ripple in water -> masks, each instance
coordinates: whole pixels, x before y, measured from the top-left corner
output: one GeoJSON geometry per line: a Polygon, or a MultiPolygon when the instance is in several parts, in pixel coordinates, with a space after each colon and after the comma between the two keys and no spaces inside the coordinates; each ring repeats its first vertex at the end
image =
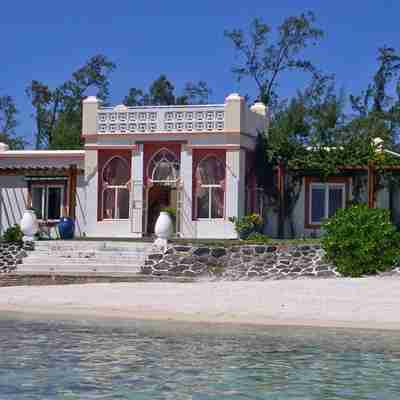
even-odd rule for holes
{"type": "Polygon", "coordinates": [[[396,332],[383,332],[271,327],[253,328],[226,326],[211,326],[169,323],[90,321],[72,322],[11,319],[0,319],[0,400],[107,399],[132,399],[136,400],[161,399],[187,400],[234,399],[330,399],[400,399],[400,335],[396,332]]]}

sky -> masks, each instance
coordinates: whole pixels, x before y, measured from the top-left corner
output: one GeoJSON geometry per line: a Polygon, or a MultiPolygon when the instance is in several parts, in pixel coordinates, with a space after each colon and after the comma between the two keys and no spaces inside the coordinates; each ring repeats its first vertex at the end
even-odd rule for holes
{"type": "MultiPolygon", "coordinates": [[[[306,54],[318,68],[327,73],[335,73],[338,89],[344,89],[346,94],[357,94],[368,85],[376,68],[377,49],[385,45],[400,49],[400,0],[335,0],[265,0],[261,1],[213,0],[190,1],[174,0],[125,0],[111,1],[73,0],[65,1],[43,0],[37,1],[3,0],[0,9],[0,30],[2,57],[0,65],[0,95],[8,94],[15,99],[19,112],[18,132],[33,143],[34,131],[33,111],[24,90],[33,79],[42,81],[52,88],[61,84],[93,55],[100,53],[110,58],[118,66],[110,78],[111,104],[120,104],[130,87],[146,88],[162,73],[166,74],[179,92],[187,81],[205,80],[213,91],[211,102],[223,103],[226,96],[233,91],[253,96],[257,93],[254,83],[248,80],[238,83],[231,71],[236,59],[232,45],[224,36],[224,31],[236,28],[246,29],[254,17],[260,17],[274,29],[287,17],[309,11],[314,12],[317,18],[317,26],[324,30],[325,36],[316,48],[308,49],[306,54]]],[[[281,96],[290,97],[306,84],[306,77],[300,74],[286,74],[279,83],[281,96]]]]}

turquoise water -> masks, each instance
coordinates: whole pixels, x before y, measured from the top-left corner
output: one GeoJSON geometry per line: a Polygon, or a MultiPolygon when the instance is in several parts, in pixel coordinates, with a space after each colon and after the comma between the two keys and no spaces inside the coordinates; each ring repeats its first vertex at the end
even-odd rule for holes
{"type": "Polygon", "coordinates": [[[270,327],[266,328],[233,327],[164,323],[90,321],[26,320],[8,316],[0,320],[0,400],[91,399],[132,399],[137,400],[160,399],[283,399],[375,399],[400,399],[400,332],[383,332],[270,327]]]}

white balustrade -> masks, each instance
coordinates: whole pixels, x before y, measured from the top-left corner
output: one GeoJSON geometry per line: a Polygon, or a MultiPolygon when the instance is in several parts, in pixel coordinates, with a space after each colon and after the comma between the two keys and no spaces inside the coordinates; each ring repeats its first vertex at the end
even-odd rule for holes
{"type": "Polygon", "coordinates": [[[225,114],[224,105],[200,105],[196,106],[167,106],[145,107],[129,107],[119,106],[112,108],[109,107],[99,108],[97,116],[97,129],[98,133],[144,133],[167,132],[207,132],[224,131],[225,125],[225,114]]]}

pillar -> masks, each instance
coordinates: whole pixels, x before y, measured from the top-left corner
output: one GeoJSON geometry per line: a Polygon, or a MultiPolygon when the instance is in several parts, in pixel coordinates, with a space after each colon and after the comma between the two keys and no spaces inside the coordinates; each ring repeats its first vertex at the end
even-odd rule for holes
{"type": "Polygon", "coordinates": [[[192,184],[193,158],[192,149],[186,145],[182,145],[181,150],[181,165],[180,169],[181,179],[181,193],[180,197],[181,203],[181,232],[183,237],[187,238],[191,238],[195,237],[195,232],[193,220],[193,213],[192,184]]]}
{"type": "Polygon", "coordinates": [[[243,217],[245,213],[245,162],[246,152],[242,149],[236,149],[234,150],[227,150],[226,155],[226,209],[226,218],[235,217],[243,217]]]}
{"type": "Polygon", "coordinates": [[[132,226],[131,228],[132,232],[141,236],[143,233],[143,177],[143,144],[138,144],[136,149],[132,151],[131,169],[132,173],[131,203],[131,218],[132,226]]]}

